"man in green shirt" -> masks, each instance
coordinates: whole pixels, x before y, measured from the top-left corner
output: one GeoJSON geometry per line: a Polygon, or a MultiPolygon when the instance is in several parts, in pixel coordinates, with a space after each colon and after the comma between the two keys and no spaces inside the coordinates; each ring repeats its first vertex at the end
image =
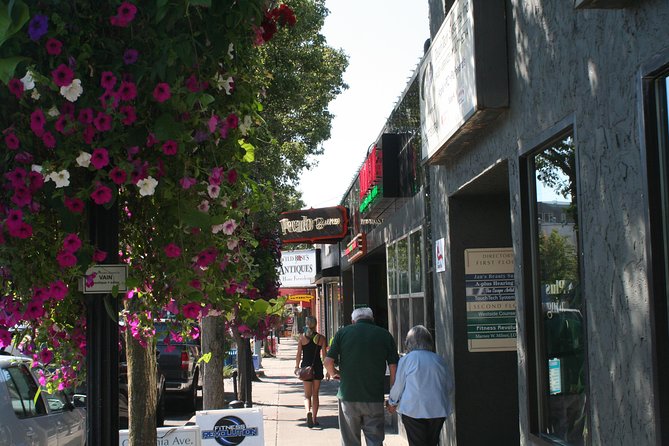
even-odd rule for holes
{"type": "Polygon", "coordinates": [[[384,428],[384,384],[386,364],[390,372],[390,386],[393,384],[399,359],[395,341],[388,331],[374,323],[372,309],[364,307],[354,310],[352,314],[353,324],[340,329],[335,336],[326,357],[324,365],[330,375],[341,380],[337,396],[339,400],[339,423],[343,446],[361,446],[361,429],[365,436],[367,446],[382,446],[385,435],[384,428]],[[337,362],[339,369],[334,368],[337,362]]]}

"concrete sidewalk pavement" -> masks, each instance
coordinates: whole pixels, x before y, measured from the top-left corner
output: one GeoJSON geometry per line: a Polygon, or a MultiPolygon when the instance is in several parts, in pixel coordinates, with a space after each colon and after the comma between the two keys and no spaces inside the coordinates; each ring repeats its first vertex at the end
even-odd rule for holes
{"type": "MultiPolygon", "coordinates": [[[[303,384],[293,374],[297,349],[297,341],[291,338],[282,338],[278,345],[276,357],[262,358],[261,365],[260,382],[253,382],[253,397],[254,407],[262,407],[264,416],[265,446],[322,445],[338,445],[341,441],[338,425],[338,407],[336,395],[339,382],[323,380],[321,386],[318,419],[320,425],[309,429],[306,424],[303,400],[303,384]]],[[[406,446],[407,442],[397,431],[397,422],[394,428],[387,428],[384,446],[406,446]]]]}

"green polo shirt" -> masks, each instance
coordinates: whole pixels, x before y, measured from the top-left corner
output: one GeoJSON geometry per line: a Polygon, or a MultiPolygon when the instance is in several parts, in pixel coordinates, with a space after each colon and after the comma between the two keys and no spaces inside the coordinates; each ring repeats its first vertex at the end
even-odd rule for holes
{"type": "Polygon", "coordinates": [[[386,364],[398,364],[399,358],[395,341],[390,333],[370,320],[359,320],[358,322],[340,329],[335,335],[327,355],[335,361],[338,365],[341,380],[337,396],[341,401],[358,402],[384,402],[384,381],[386,369],[386,364]]]}

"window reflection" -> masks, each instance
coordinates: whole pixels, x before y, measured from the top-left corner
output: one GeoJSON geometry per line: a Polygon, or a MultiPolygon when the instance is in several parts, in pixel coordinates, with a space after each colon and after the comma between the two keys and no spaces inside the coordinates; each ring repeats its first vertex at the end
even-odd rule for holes
{"type": "Polygon", "coordinates": [[[544,416],[541,421],[541,433],[549,439],[571,445],[583,445],[586,423],[585,355],[583,309],[580,282],[580,269],[578,251],[578,211],[576,197],[575,149],[572,137],[568,136],[557,141],[534,156],[533,161],[535,176],[536,198],[534,208],[536,218],[535,241],[537,262],[538,292],[535,301],[541,336],[537,358],[542,378],[540,388],[544,416]]]}

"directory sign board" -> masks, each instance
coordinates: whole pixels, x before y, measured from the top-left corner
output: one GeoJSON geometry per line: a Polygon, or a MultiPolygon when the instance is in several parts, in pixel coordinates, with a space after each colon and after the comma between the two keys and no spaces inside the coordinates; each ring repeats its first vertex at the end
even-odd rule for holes
{"type": "Polygon", "coordinates": [[[466,294],[468,346],[470,352],[509,351],[516,351],[516,302],[514,274],[514,257],[512,248],[465,249],[465,278],[466,294]]]}

